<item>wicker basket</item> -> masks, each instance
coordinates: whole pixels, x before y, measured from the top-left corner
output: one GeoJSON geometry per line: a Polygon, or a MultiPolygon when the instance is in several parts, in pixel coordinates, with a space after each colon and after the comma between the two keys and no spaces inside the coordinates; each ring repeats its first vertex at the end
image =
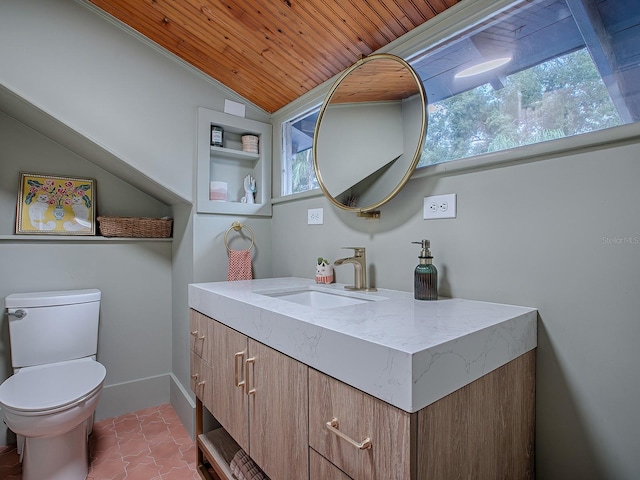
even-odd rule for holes
{"type": "Polygon", "coordinates": [[[124,237],[147,238],[167,238],[171,237],[172,224],[173,220],[170,218],[152,218],[130,217],[114,217],[98,216],[97,219],[99,223],[101,234],[106,237],[124,237]]]}

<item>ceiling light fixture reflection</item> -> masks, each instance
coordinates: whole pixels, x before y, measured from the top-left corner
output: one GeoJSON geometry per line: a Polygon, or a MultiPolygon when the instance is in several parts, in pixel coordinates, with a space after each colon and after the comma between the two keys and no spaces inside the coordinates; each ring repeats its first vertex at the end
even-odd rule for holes
{"type": "Polygon", "coordinates": [[[511,61],[512,57],[502,57],[487,61],[474,65],[459,72],[455,74],[454,78],[465,78],[484,73],[504,65],[511,61]]]}

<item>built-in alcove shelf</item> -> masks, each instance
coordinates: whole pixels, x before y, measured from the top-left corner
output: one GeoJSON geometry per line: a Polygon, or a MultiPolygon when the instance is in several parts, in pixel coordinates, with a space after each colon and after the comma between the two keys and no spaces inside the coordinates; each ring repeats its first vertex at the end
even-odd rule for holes
{"type": "Polygon", "coordinates": [[[230,148],[223,147],[219,147],[211,146],[210,149],[212,155],[217,155],[226,157],[230,159],[235,159],[241,161],[252,161],[254,162],[260,160],[260,155],[230,148]]]}
{"type": "Polygon", "coordinates": [[[207,213],[255,216],[271,216],[271,145],[272,125],[253,120],[199,107],[198,111],[196,204],[198,213],[207,213]],[[256,186],[255,203],[247,203],[240,201],[245,194],[243,183],[247,174],[255,179],[256,186]],[[210,200],[211,182],[225,182],[227,186],[226,201],[210,200]],[[243,152],[242,135],[252,135],[258,137],[258,153],[243,152]],[[213,125],[223,128],[223,147],[211,146],[211,129],[213,125]]]}
{"type": "Polygon", "coordinates": [[[75,241],[84,242],[88,241],[99,242],[118,242],[122,243],[131,242],[171,242],[174,238],[143,238],[121,237],[111,237],[84,235],[84,236],[79,235],[75,236],[63,235],[58,236],[48,235],[0,235],[0,242],[12,243],[33,242],[64,242],[75,241]]]}

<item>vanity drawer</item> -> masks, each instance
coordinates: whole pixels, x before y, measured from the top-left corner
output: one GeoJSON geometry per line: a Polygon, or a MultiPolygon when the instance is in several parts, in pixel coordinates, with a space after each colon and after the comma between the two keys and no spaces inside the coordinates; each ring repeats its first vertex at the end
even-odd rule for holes
{"type": "Polygon", "coordinates": [[[309,480],[352,480],[352,479],[330,462],[319,454],[314,450],[309,448],[310,472],[309,480]]]}
{"type": "Polygon", "coordinates": [[[207,409],[211,411],[212,387],[212,382],[213,372],[212,368],[208,363],[195,353],[192,351],[190,355],[190,388],[203,403],[207,409]]]}
{"type": "Polygon", "coordinates": [[[411,453],[415,450],[416,438],[416,417],[315,370],[309,369],[309,443],[311,447],[352,478],[359,479],[386,480],[409,480],[415,468],[411,453]]]}
{"type": "Polygon", "coordinates": [[[213,323],[211,319],[204,315],[192,309],[190,311],[190,350],[210,363],[212,337],[213,333],[213,323]]]}

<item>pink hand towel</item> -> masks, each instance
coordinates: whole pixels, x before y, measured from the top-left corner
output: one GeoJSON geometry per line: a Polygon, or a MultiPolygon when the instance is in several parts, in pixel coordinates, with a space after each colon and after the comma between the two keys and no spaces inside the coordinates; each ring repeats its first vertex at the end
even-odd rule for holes
{"type": "Polygon", "coordinates": [[[252,267],[250,250],[229,250],[228,281],[245,280],[252,280],[252,267]]]}

